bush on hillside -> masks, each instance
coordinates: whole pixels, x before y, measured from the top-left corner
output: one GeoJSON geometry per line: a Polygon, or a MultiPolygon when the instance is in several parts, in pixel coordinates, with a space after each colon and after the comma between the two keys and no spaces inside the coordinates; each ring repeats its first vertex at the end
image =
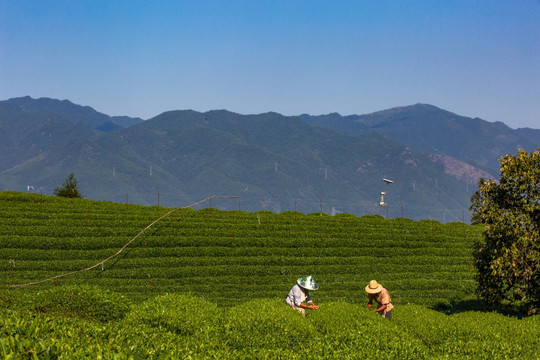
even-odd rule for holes
{"type": "Polygon", "coordinates": [[[77,181],[74,177],[75,176],[72,172],[62,185],[61,187],[58,187],[54,189],[54,194],[58,196],[70,198],[82,198],[83,196],[81,192],[80,192],[78,188],[77,181]]]}
{"type": "Polygon", "coordinates": [[[300,313],[286,305],[284,300],[266,299],[256,299],[231,308],[225,316],[223,327],[224,337],[232,348],[237,350],[256,349],[280,349],[299,350],[317,336],[316,330],[300,313]]]}
{"type": "Polygon", "coordinates": [[[173,294],[165,294],[148,300],[134,307],[130,314],[125,320],[127,323],[132,322],[135,324],[142,323],[157,330],[164,330],[178,335],[189,336],[210,332],[213,327],[218,313],[217,306],[210,302],[199,297],[189,295],[173,294]]]}
{"type": "Polygon", "coordinates": [[[122,295],[94,286],[83,286],[63,286],[39,292],[36,295],[31,306],[31,310],[35,312],[69,317],[73,317],[104,322],[116,320],[123,318],[131,309],[131,302],[122,295]]]}

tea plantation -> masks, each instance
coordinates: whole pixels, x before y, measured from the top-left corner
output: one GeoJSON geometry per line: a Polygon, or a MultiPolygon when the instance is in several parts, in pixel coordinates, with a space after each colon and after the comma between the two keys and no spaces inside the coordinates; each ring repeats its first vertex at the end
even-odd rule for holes
{"type": "Polygon", "coordinates": [[[406,219],[386,220],[378,216],[326,215],[316,214],[226,211],[209,208],[207,201],[194,208],[170,209],[0,191],[0,357],[9,358],[307,358],[440,358],[535,358],[540,345],[540,321],[537,315],[520,319],[480,310],[474,295],[474,268],[471,250],[473,242],[482,236],[482,228],[461,223],[442,224],[428,220],[416,222],[406,219]],[[286,306],[283,299],[298,277],[312,275],[321,288],[311,295],[321,310],[309,312],[306,319],[286,306]],[[389,290],[395,307],[393,321],[388,321],[364,308],[367,301],[364,286],[375,278],[389,290]]]}

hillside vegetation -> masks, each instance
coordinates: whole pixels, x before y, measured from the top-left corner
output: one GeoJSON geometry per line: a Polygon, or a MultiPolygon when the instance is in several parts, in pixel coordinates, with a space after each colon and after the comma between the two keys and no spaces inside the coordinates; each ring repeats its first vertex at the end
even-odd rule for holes
{"type": "MultiPolygon", "coordinates": [[[[0,190],[31,191],[51,195],[70,172],[75,175],[85,196],[90,199],[172,207],[194,202],[213,194],[242,196],[242,210],[250,212],[268,210],[278,213],[295,210],[306,214],[319,211],[320,203],[327,214],[346,213],[358,215],[377,214],[384,210],[379,206],[380,194],[385,188],[384,178],[393,180],[388,210],[390,217],[404,217],[417,220],[429,218],[445,222],[470,220],[469,201],[479,177],[493,178],[473,164],[468,164],[435,151],[437,158],[430,153],[412,151],[413,142],[396,141],[372,127],[369,132],[354,135],[310,125],[297,116],[285,116],[272,112],[261,114],[243,115],[224,110],[198,112],[190,110],[165,112],[151,119],[113,131],[100,131],[95,122],[104,121],[88,108],[51,100],[22,98],[18,100],[0,102],[0,130],[7,140],[0,144],[0,190]]],[[[448,136],[423,135],[425,126],[406,126],[421,139],[428,138],[445,142],[448,136]]],[[[432,125],[442,134],[450,133],[448,127],[433,120],[432,125]]],[[[475,149],[475,153],[488,153],[489,149],[475,149]]],[[[225,210],[236,210],[234,206],[225,210]]]]}
{"type": "MultiPolygon", "coordinates": [[[[319,301],[344,299],[362,304],[365,300],[364,285],[375,278],[391,291],[395,303],[413,303],[426,305],[447,304],[473,297],[475,286],[471,250],[473,241],[481,235],[481,228],[459,223],[442,224],[431,220],[415,222],[407,219],[384,220],[381,216],[358,217],[346,214],[334,216],[288,212],[277,214],[267,211],[252,213],[213,209],[207,200],[198,211],[191,208],[179,209],[149,228],[118,256],[90,270],[33,286],[17,288],[16,291],[32,291],[62,284],[93,284],[114,290],[132,298],[145,298],[168,292],[197,294],[220,304],[231,304],[254,298],[283,298],[299,276],[313,275],[321,287],[314,297],[319,301]]],[[[1,282],[3,286],[32,282],[89,267],[111,256],[152,222],[172,209],[166,208],[59,198],[2,191],[0,198],[2,225],[0,229],[1,269],[1,282]]]]}
{"type": "MultiPolygon", "coordinates": [[[[530,151],[536,149],[540,140],[540,130],[536,129],[524,128],[514,130],[501,122],[490,122],[477,118],[472,118],[458,115],[429,104],[416,104],[416,105],[393,108],[369,114],[342,116],[337,113],[317,116],[302,115],[301,118],[310,124],[338,130],[357,135],[375,131],[391,138],[398,143],[405,144],[414,152],[418,152],[445,155],[482,168],[495,176],[499,171],[500,166],[498,159],[507,154],[515,152],[517,148],[523,148],[530,151]]],[[[481,175],[487,179],[492,176],[481,175]]]]}
{"type": "Polygon", "coordinates": [[[173,209],[8,192],[0,192],[0,320],[0,358],[116,358],[120,359],[173,358],[309,358],[460,359],[533,359],[540,344],[540,316],[519,319],[482,311],[470,311],[476,303],[474,296],[475,282],[471,251],[472,243],[482,235],[482,227],[459,223],[441,224],[435,221],[385,220],[381,216],[324,215],[318,214],[226,211],[210,208],[210,201],[203,202],[196,208],[177,209],[148,228],[151,223],[173,209]],[[306,319],[284,304],[283,299],[298,277],[313,274],[321,289],[311,294],[321,310],[309,312],[306,319]],[[390,291],[395,307],[392,322],[364,309],[367,301],[364,286],[374,277],[390,291]],[[27,286],[7,286],[34,282],[97,265],[94,269],[27,286]],[[135,237],[133,242],[120,253],[120,249],[135,237]]]}

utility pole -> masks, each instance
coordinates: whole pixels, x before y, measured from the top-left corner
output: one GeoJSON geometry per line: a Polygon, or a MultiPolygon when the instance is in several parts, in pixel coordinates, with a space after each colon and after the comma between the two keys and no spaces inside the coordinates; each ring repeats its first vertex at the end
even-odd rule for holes
{"type": "Polygon", "coordinates": [[[387,187],[386,196],[386,219],[388,219],[389,209],[389,184],[392,183],[393,183],[393,181],[385,178],[383,178],[383,181],[386,182],[387,187]]]}

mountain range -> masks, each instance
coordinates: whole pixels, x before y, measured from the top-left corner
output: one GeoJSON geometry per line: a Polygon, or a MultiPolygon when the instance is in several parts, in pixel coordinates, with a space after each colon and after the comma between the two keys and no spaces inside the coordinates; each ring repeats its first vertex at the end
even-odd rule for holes
{"type": "Polygon", "coordinates": [[[477,189],[478,178],[498,178],[498,158],[519,148],[534,150],[540,145],[540,129],[512,129],[501,123],[463,117],[428,104],[420,104],[381,111],[372,114],[343,116],[338,114],[286,116],[271,112],[253,115],[244,115],[224,110],[201,112],[190,110],[169,111],[147,120],[125,117],[111,117],[86,106],[76,105],[67,100],[23,97],[0,101],[0,128],[3,140],[0,144],[0,190],[34,191],[49,195],[73,172],[84,196],[89,199],[174,207],[187,205],[211,196],[238,196],[238,199],[215,200],[212,206],[227,209],[312,212],[366,214],[411,218],[416,220],[432,218],[444,222],[469,220],[470,195],[477,189]],[[380,206],[381,196],[387,206],[380,206]]]}

